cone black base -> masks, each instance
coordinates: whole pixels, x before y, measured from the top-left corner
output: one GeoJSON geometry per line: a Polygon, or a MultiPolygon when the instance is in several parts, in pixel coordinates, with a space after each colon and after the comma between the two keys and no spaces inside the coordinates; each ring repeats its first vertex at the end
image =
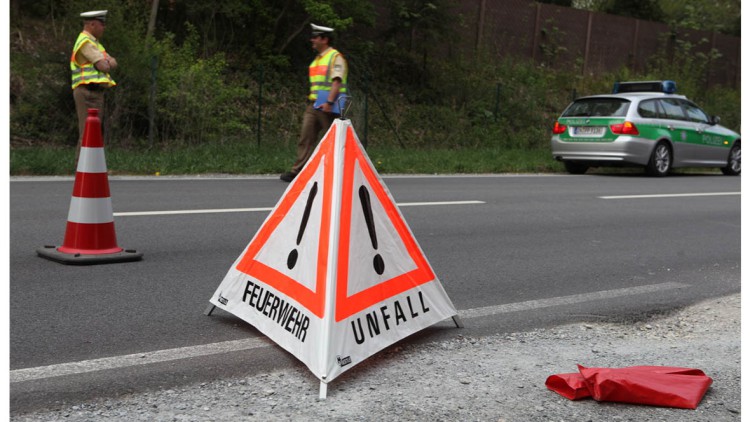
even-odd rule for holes
{"type": "Polygon", "coordinates": [[[41,257],[60,263],[68,265],[90,265],[136,261],[142,259],[143,253],[132,250],[124,250],[118,253],[104,254],[82,254],[78,253],[72,254],[59,252],[56,246],[47,246],[37,249],[37,254],[41,257]]]}

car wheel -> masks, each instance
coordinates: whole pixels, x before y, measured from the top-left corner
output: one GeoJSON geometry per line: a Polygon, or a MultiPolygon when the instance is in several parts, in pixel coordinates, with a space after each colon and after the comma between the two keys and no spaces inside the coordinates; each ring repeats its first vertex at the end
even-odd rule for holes
{"type": "Polygon", "coordinates": [[[669,173],[672,163],[671,151],[668,145],[664,141],[657,144],[652,153],[649,162],[646,167],[646,171],[650,176],[661,177],[665,176],[669,173]]]}
{"type": "Polygon", "coordinates": [[[731,149],[729,155],[728,162],[726,167],[721,168],[722,173],[726,175],[730,175],[735,176],[741,174],[741,147],[739,143],[735,143],[731,149]]]}
{"type": "Polygon", "coordinates": [[[582,164],[577,163],[568,161],[565,161],[564,164],[566,171],[571,174],[584,174],[588,170],[589,166],[582,164]]]}

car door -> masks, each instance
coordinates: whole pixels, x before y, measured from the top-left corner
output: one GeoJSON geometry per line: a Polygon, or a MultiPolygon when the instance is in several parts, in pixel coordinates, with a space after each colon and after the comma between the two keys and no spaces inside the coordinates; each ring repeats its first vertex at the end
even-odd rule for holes
{"type": "Polygon", "coordinates": [[[693,161],[699,154],[691,144],[691,140],[695,140],[696,129],[695,125],[688,121],[688,120],[679,98],[668,98],[659,99],[659,103],[664,113],[662,124],[670,135],[673,147],[673,166],[677,167],[685,165],[693,161]]]}
{"type": "Polygon", "coordinates": [[[688,136],[691,141],[691,147],[695,148],[695,156],[693,159],[696,164],[707,165],[720,165],[726,163],[729,147],[724,144],[723,136],[715,131],[715,126],[710,123],[709,117],[705,112],[692,102],[685,100],[681,100],[682,104],[688,118],[695,126],[695,136],[688,136]]]}

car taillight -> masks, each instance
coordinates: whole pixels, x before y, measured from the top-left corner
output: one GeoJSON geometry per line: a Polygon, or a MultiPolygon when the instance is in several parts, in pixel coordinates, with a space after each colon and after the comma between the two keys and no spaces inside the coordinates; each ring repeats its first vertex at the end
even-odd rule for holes
{"type": "Polygon", "coordinates": [[[616,124],[609,126],[612,133],[620,135],[639,135],[639,132],[636,126],[632,122],[626,121],[623,123],[616,124]]]}
{"type": "Polygon", "coordinates": [[[560,134],[564,133],[567,129],[567,126],[562,124],[558,121],[556,121],[553,128],[553,134],[560,134]]]}

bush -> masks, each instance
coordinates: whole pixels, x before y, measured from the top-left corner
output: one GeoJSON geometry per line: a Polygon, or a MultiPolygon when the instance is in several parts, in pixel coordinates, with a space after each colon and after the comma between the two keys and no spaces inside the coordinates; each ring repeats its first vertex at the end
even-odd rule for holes
{"type": "Polygon", "coordinates": [[[248,103],[249,95],[248,90],[231,79],[227,73],[227,64],[223,54],[219,54],[206,58],[201,58],[199,54],[198,33],[189,26],[189,35],[180,47],[175,45],[173,36],[169,35],[154,45],[153,52],[158,59],[157,82],[158,92],[156,100],[160,138],[191,143],[206,141],[215,141],[224,139],[249,137],[251,131],[247,123],[250,117],[243,113],[251,108],[248,103]]]}

